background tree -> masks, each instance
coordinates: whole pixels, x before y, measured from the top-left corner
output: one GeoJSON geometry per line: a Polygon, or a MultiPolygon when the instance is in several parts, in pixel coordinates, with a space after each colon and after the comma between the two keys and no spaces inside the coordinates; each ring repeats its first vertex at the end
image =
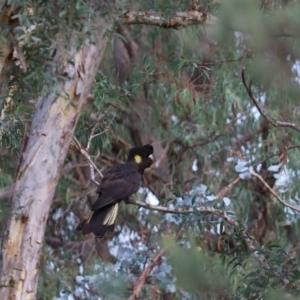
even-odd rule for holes
{"type": "Polygon", "coordinates": [[[298,118],[299,76],[299,1],[209,1],[113,2],[75,1],[70,3],[62,0],[54,3],[46,1],[7,2],[2,4],[0,78],[2,106],[1,117],[1,200],[2,244],[1,298],[30,299],[36,296],[40,299],[94,299],[105,298],[222,299],[297,298],[299,282],[298,251],[299,122],[298,118]],[[99,173],[115,163],[124,160],[131,146],[152,143],[155,149],[155,164],[145,173],[143,188],[130,201],[133,205],[122,204],[117,229],[100,240],[73,231],[95,199],[96,186],[91,181],[91,165],[99,182],[99,173]],[[73,133],[76,138],[68,152],[73,133]]]}

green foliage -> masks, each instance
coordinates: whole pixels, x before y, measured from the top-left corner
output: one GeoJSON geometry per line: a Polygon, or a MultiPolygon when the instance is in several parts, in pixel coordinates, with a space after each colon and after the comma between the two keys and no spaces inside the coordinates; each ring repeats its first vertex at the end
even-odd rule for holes
{"type": "MultiPolygon", "coordinates": [[[[173,12],[190,10],[191,1],[116,1],[115,5],[106,1],[23,1],[7,1],[18,6],[18,10],[11,19],[16,24],[0,33],[3,41],[11,31],[21,48],[28,69],[26,73],[16,57],[7,72],[9,80],[7,93],[13,99],[1,116],[0,125],[0,188],[11,188],[24,141],[28,133],[37,101],[64,78],[55,59],[59,37],[67,41],[66,50],[73,44],[79,49],[84,45],[95,41],[94,28],[95,12],[99,5],[111,46],[107,48],[92,91],[93,96],[79,118],[75,134],[83,147],[87,146],[92,134],[97,136],[91,142],[89,152],[96,165],[103,170],[119,160],[125,160],[129,145],[148,142],[167,150],[159,166],[145,174],[145,183],[160,200],[160,204],[177,209],[189,207],[195,210],[192,214],[164,214],[123,204],[115,231],[105,239],[114,258],[104,258],[114,264],[102,262],[95,258],[94,242],[74,232],[76,225],[96,197],[96,188],[90,181],[89,169],[84,159],[76,153],[68,155],[56,193],[48,223],[40,272],[39,299],[86,299],[128,297],[135,282],[146,266],[162,247],[167,247],[167,253],[153,270],[141,293],[141,298],[149,300],[154,284],[162,294],[168,294],[175,299],[291,299],[299,297],[298,213],[281,205],[256,179],[251,178],[250,171],[258,172],[283,200],[299,206],[299,132],[288,128],[274,127],[265,121],[254,106],[241,80],[241,71],[244,66],[247,82],[251,80],[253,94],[267,115],[277,120],[299,124],[299,80],[300,40],[299,1],[200,1],[200,9],[218,17],[215,27],[192,26],[176,30],[140,25],[128,26],[129,36],[122,36],[117,29],[116,15],[128,10],[162,11],[168,19],[173,12]],[[118,85],[115,56],[116,38],[121,38],[124,48],[116,49],[133,64],[124,84],[118,85]],[[202,206],[221,210],[239,224],[239,231],[219,217],[197,211],[202,206]],[[228,190],[224,199],[217,199],[217,194],[237,178],[241,178],[240,182],[228,190]],[[254,250],[246,249],[243,231],[253,238],[254,250]],[[135,56],[127,48],[133,40],[138,46],[135,56]],[[182,230],[184,234],[176,243],[169,238],[182,230]],[[255,254],[265,259],[268,268],[255,259],[255,254]]],[[[6,196],[0,203],[1,224],[9,212],[9,202],[6,196]]],[[[147,190],[140,197],[143,201],[150,194],[147,190]]],[[[162,154],[158,148],[157,161],[162,154]]]]}
{"type": "Polygon", "coordinates": [[[163,243],[164,247],[168,250],[170,257],[169,259],[173,267],[177,282],[177,287],[182,289],[194,295],[199,299],[221,299],[225,297],[230,297],[231,293],[231,288],[228,273],[221,261],[218,257],[210,257],[205,253],[193,246],[188,249],[179,246],[173,241],[166,238],[163,243]]]}

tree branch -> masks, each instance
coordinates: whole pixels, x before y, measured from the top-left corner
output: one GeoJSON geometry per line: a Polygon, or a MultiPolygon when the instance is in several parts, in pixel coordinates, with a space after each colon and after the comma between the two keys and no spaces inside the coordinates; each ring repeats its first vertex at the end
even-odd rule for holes
{"type": "Polygon", "coordinates": [[[215,16],[202,12],[191,10],[184,12],[176,12],[170,15],[166,15],[160,12],[131,11],[128,11],[123,14],[119,16],[119,20],[121,21],[123,25],[142,24],[147,25],[158,26],[164,28],[177,28],[183,26],[183,27],[193,25],[211,25],[215,24],[217,19],[215,16]]]}
{"type": "Polygon", "coordinates": [[[222,200],[222,199],[227,192],[231,189],[233,189],[231,188],[242,180],[240,177],[237,177],[235,180],[226,186],[216,195],[217,199],[218,200],[222,200]]]}
{"type": "Polygon", "coordinates": [[[160,166],[160,165],[162,161],[166,156],[169,149],[170,143],[167,143],[167,144],[163,150],[163,152],[160,157],[160,158],[156,160],[154,165],[156,169],[157,168],[160,166]]]}
{"type": "MultiPolygon", "coordinates": [[[[149,209],[150,210],[159,211],[167,213],[178,214],[188,214],[193,213],[195,212],[195,208],[171,208],[157,205],[157,206],[150,205],[150,204],[129,198],[126,202],[132,204],[149,209]]],[[[239,231],[240,229],[238,222],[231,218],[232,217],[227,216],[226,212],[214,208],[209,206],[202,206],[196,208],[197,211],[202,213],[206,213],[213,214],[223,219],[230,224],[236,229],[239,231]]]]}
{"type": "Polygon", "coordinates": [[[89,154],[81,145],[74,135],[70,145],[70,148],[73,148],[80,152],[87,160],[89,164],[90,168],[91,176],[91,181],[95,183],[96,185],[100,185],[99,184],[95,179],[95,175],[94,170],[99,174],[102,179],[103,177],[103,175],[101,171],[100,171],[92,160],[89,154]]]}
{"type": "Polygon", "coordinates": [[[248,94],[250,98],[258,110],[261,115],[271,124],[275,127],[284,127],[291,128],[299,132],[300,132],[300,127],[297,125],[293,123],[279,121],[271,117],[267,116],[263,109],[260,106],[256,98],[254,97],[252,89],[252,82],[250,81],[248,85],[245,78],[245,68],[243,68],[241,72],[242,80],[248,94]]]}
{"type": "MultiPolygon", "coordinates": [[[[237,232],[239,232],[247,248],[252,251],[255,257],[262,267],[266,269],[270,269],[270,266],[265,262],[265,258],[257,253],[253,243],[253,238],[249,236],[246,230],[241,230],[240,226],[237,221],[227,215],[224,211],[216,209],[212,207],[206,206],[194,208],[170,208],[162,206],[154,206],[140,201],[134,200],[129,198],[126,202],[146,208],[151,210],[160,211],[167,213],[184,214],[194,213],[196,209],[198,212],[216,215],[221,218],[226,222],[230,224],[235,228],[237,232]]],[[[135,299],[134,297],[130,300],[135,299]]],[[[236,182],[237,180],[233,181],[236,182]]]]}
{"type": "MultiPolygon", "coordinates": [[[[160,263],[161,259],[162,256],[166,253],[166,249],[161,249],[156,255],[155,257],[151,259],[151,260],[147,266],[139,277],[134,286],[133,289],[132,295],[128,298],[128,300],[132,300],[139,299],[139,295],[150,273],[154,267],[160,263]]],[[[175,235],[175,240],[178,241],[183,234],[184,230],[182,229],[175,235]]]]}
{"type": "MultiPolygon", "coordinates": [[[[271,158],[276,156],[280,156],[282,155],[282,151],[274,154],[272,154],[261,160],[253,164],[252,167],[254,167],[260,164],[261,164],[271,158]]],[[[294,145],[287,147],[287,151],[297,148],[300,148],[300,147],[299,143],[298,145],[294,145]]]]}
{"type": "Polygon", "coordinates": [[[161,249],[154,258],[152,258],[150,262],[139,277],[134,286],[133,289],[132,295],[128,298],[128,300],[132,300],[139,299],[139,295],[150,273],[155,266],[159,264],[161,258],[165,253],[166,252],[165,249],[161,249]]]}
{"type": "Polygon", "coordinates": [[[298,207],[296,207],[286,202],[280,198],[277,194],[267,183],[260,175],[254,172],[250,172],[250,174],[258,179],[267,189],[281,204],[289,208],[298,212],[300,212],[300,206],[298,207]]]}

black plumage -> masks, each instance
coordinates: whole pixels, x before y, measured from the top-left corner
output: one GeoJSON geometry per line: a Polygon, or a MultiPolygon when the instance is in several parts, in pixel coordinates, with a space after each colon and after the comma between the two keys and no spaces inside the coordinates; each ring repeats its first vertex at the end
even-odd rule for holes
{"type": "Polygon", "coordinates": [[[81,231],[85,235],[91,233],[100,238],[108,231],[113,231],[119,207],[119,202],[128,198],[133,194],[137,192],[141,184],[141,177],[145,169],[150,167],[153,161],[152,157],[153,151],[153,147],[147,144],[147,145],[132,148],[129,153],[127,162],[123,164],[117,164],[111,168],[105,173],[101,183],[96,191],[99,195],[98,198],[92,206],[89,212],[76,228],[76,230],[81,231]]]}

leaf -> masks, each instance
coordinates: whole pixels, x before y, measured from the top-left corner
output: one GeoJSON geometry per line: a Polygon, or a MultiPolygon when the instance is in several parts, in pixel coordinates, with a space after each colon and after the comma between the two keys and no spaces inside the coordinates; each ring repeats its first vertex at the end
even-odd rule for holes
{"type": "Polygon", "coordinates": [[[68,13],[66,12],[68,11],[64,10],[59,13],[59,17],[62,17],[66,15],[68,13]]]}
{"type": "Polygon", "coordinates": [[[36,42],[40,42],[41,40],[41,38],[33,36],[31,36],[31,39],[36,42]]]}
{"type": "Polygon", "coordinates": [[[195,195],[193,195],[191,200],[191,204],[194,205],[197,197],[196,193],[195,195]]]}
{"type": "Polygon", "coordinates": [[[180,198],[182,197],[182,195],[180,191],[175,189],[171,189],[170,192],[177,197],[180,198]]]}
{"type": "Polygon", "coordinates": [[[246,162],[240,159],[239,158],[237,165],[235,166],[235,170],[236,172],[241,173],[246,172],[248,169],[247,165],[246,167],[246,162]]]}
{"type": "Polygon", "coordinates": [[[239,176],[242,180],[247,180],[251,179],[251,173],[249,172],[242,172],[244,173],[240,173],[239,176]]]}
{"type": "Polygon", "coordinates": [[[280,164],[270,166],[268,169],[268,171],[277,173],[278,172],[280,171],[282,164],[283,163],[278,163],[280,164]]]}
{"type": "Polygon", "coordinates": [[[205,197],[207,198],[206,199],[209,201],[213,201],[217,199],[215,195],[209,195],[205,197]]]}

